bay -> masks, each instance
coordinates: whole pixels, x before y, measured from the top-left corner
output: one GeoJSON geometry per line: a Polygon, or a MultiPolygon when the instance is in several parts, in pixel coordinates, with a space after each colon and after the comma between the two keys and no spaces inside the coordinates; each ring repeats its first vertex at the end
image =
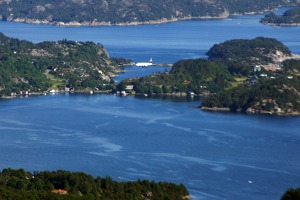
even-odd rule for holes
{"type": "MultiPolygon", "coordinates": [[[[160,98],[122,97],[111,95],[51,95],[26,98],[0,100],[0,168],[23,168],[27,170],[53,170],[62,169],[89,173],[95,176],[109,176],[120,181],[143,179],[181,183],[186,185],[194,199],[226,199],[230,200],[249,199],[261,200],[268,199],[279,199],[286,189],[292,187],[300,187],[300,160],[298,154],[300,150],[300,117],[261,116],[226,113],[203,112],[196,108],[200,103],[200,99],[178,98],[160,98]]],[[[274,28],[260,24],[259,20],[263,15],[248,16],[235,16],[222,20],[186,21],[167,24],[126,27],[58,27],[43,25],[20,24],[9,22],[0,22],[0,31],[8,36],[38,42],[49,40],[54,41],[66,38],[71,40],[90,41],[104,44],[112,57],[132,58],[135,62],[146,61],[151,57],[158,63],[176,62],[181,59],[205,57],[205,53],[213,44],[236,38],[254,38],[260,36],[276,38],[285,44],[295,53],[300,53],[300,27],[274,28]]],[[[132,67],[118,77],[118,82],[124,78],[146,75],[157,71],[163,71],[170,68],[138,68],[132,67]]],[[[277,12],[283,12],[283,8],[277,12]]]]}
{"type": "Polygon", "coordinates": [[[181,183],[186,185],[194,199],[278,199],[288,187],[299,187],[300,162],[298,153],[300,149],[300,118],[294,117],[261,116],[224,113],[203,112],[196,108],[199,104],[199,100],[168,98],[138,98],[129,96],[123,97],[112,95],[70,95],[51,95],[0,101],[0,152],[0,168],[23,168],[30,171],[41,170],[53,170],[62,169],[74,171],[83,171],[90,174],[103,177],[109,175],[114,179],[120,181],[143,179],[181,183]]]}

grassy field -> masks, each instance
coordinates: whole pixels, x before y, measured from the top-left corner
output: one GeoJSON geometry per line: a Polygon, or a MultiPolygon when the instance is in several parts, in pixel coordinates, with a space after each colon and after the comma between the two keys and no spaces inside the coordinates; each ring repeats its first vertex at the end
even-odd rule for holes
{"type": "Polygon", "coordinates": [[[48,79],[50,79],[51,83],[52,84],[51,89],[60,90],[58,89],[64,88],[64,87],[66,84],[65,80],[54,76],[54,75],[47,73],[49,74],[46,74],[48,79]]]}
{"type": "Polygon", "coordinates": [[[235,81],[236,82],[231,82],[231,88],[233,88],[239,86],[240,84],[244,84],[242,83],[247,80],[247,77],[234,77],[235,81]]]}

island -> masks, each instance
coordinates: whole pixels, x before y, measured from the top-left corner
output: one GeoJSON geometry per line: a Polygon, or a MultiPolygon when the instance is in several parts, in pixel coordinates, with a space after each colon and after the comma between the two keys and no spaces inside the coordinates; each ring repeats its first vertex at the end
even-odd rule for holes
{"type": "Polygon", "coordinates": [[[266,15],[265,16],[260,22],[264,24],[274,26],[274,27],[279,26],[300,26],[300,8],[292,8],[294,9],[290,9],[284,12],[283,15],[277,15],[274,13],[273,12],[266,15]]]}
{"type": "Polygon", "coordinates": [[[185,186],[181,184],[177,185],[172,183],[164,182],[157,182],[145,180],[130,181],[124,182],[118,182],[111,179],[111,177],[95,177],[82,172],[71,172],[63,170],[51,171],[43,171],[27,172],[23,169],[12,169],[8,168],[1,171],[0,176],[0,199],[5,200],[13,199],[18,200],[30,199],[41,200],[49,199],[54,200],[90,200],[94,199],[103,200],[121,199],[126,200],[130,200],[134,199],[139,200],[163,200],[167,199],[178,200],[182,200],[191,198],[185,186]]]}
{"type": "Polygon", "coordinates": [[[158,73],[145,77],[127,79],[118,84],[117,90],[123,91],[137,95],[138,94],[147,96],[154,95],[201,96],[201,103],[200,108],[204,110],[267,114],[288,115],[300,115],[300,56],[292,53],[285,45],[275,39],[269,38],[260,37],[253,39],[239,39],[227,41],[213,46],[207,53],[209,59],[196,59],[182,60],[175,63],[170,72],[158,73]]]}
{"type": "Polygon", "coordinates": [[[224,0],[194,1],[190,0],[186,1],[166,0],[153,2],[149,0],[138,1],[128,0],[117,1],[91,0],[87,1],[77,0],[41,0],[29,1],[7,0],[0,0],[0,20],[40,24],[48,24],[62,26],[96,26],[127,25],[155,24],[171,22],[181,20],[204,19],[212,19],[225,18],[232,14],[251,14],[269,11],[281,6],[292,6],[299,5],[299,0],[294,0],[287,1],[285,0],[231,0],[224,0]]]}
{"type": "Polygon", "coordinates": [[[55,42],[43,42],[35,44],[27,41],[8,37],[0,32],[0,96],[5,97],[12,97],[31,94],[43,94],[49,92],[53,93],[62,91],[71,92],[109,91],[114,83],[111,77],[115,76],[120,69],[115,61],[111,60],[107,51],[101,44],[96,44],[92,42],[86,42],[70,41],[65,39],[55,42]]]}

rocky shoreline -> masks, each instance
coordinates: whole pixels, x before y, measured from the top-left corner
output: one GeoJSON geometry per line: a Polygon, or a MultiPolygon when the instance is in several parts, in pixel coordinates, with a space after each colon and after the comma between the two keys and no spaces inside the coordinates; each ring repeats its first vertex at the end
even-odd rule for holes
{"type": "Polygon", "coordinates": [[[295,27],[300,26],[300,23],[262,23],[265,25],[275,27],[295,27]]]}
{"type": "MultiPolygon", "coordinates": [[[[297,111],[287,110],[283,112],[277,112],[261,110],[251,109],[253,108],[248,108],[245,114],[251,114],[268,115],[286,116],[300,116],[300,112],[297,111]]],[[[206,111],[223,112],[230,112],[230,108],[226,107],[211,107],[199,106],[198,108],[201,110],[206,111]]],[[[243,112],[239,110],[238,113],[242,113],[243,112]]]]}

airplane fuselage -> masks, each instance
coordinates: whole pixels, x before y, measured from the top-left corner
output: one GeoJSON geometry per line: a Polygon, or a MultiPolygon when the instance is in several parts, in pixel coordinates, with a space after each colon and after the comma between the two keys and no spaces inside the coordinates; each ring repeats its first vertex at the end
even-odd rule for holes
{"type": "Polygon", "coordinates": [[[137,65],[135,66],[142,67],[146,67],[154,65],[152,64],[154,63],[146,62],[140,62],[135,64],[137,65]]]}

